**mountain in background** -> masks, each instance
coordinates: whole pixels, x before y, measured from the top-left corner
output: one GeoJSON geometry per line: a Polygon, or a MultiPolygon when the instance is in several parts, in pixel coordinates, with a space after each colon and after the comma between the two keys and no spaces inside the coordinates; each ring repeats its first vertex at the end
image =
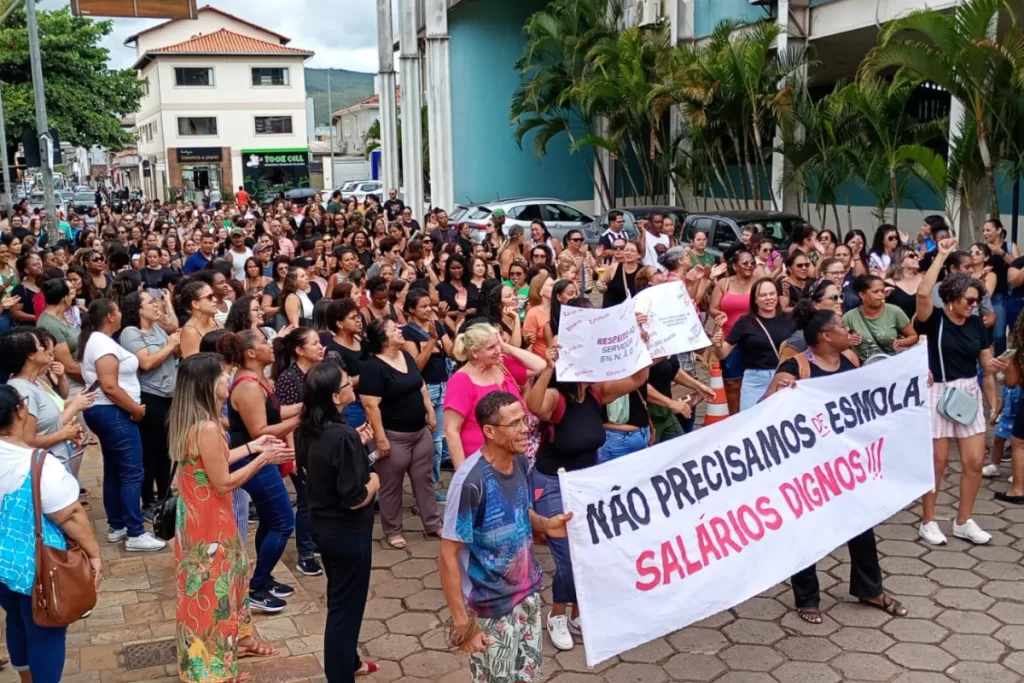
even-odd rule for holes
{"type": "Polygon", "coordinates": [[[331,86],[330,104],[335,111],[360,102],[374,94],[374,74],[337,69],[305,68],[305,84],[307,96],[312,97],[314,101],[315,123],[319,125],[330,125],[330,111],[328,104],[328,74],[330,70],[331,86]]]}

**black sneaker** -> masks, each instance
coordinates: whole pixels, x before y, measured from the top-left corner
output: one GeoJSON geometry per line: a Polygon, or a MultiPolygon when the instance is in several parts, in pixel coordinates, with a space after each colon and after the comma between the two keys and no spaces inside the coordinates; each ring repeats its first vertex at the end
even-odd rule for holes
{"type": "Polygon", "coordinates": [[[307,576],[318,576],[323,574],[323,570],[321,566],[315,558],[309,558],[307,559],[300,559],[297,564],[297,568],[299,572],[307,576]]]}
{"type": "Polygon", "coordinates": [[[248,520],[249,524],[256,524],[259,520],[257,512],[255,506],[250,501],[249,506],[249,511],[248,520]]]}
{"type": "Polygon", "coordinates": [[[249,595],[250,599],[250,610],[257,611],[268,613],[274,613],[282,611],[287,605],[284,600],[277,597],[267,590],[262,590],[258,591],[250,591],[249,595]]]}
{"type": "Polygon", "coordinates": [[[291,587],[272,579],[268,588],[269,593],[278,598],[287,598],[294,594],[295,590],[291,587]]]}

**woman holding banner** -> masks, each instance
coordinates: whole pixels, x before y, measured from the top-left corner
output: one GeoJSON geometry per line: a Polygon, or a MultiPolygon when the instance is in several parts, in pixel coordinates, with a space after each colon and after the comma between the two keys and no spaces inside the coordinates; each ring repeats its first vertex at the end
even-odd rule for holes
{"type": "Polygon", "coordinates": [[[992,537],[970,518],[981,483],[985,452],[986,424],[976,369],[980,361],[986,376],[1005,371],[1009,365],[1009,358],[994,358],[981,317],[973,313],[986,292],[982,282],[963,272],[949,273],[937,289],[943,306],[933,305],[932,292],[947,259],[956,247],[956,238],[939,241],[937,253],[917,291],[917,318],[919,330],[927,334],[929,368],[933,381],[930,392],[933,415],[932,430],[936,488],[923,497],[919,535],[927,544],[944,545],[947,541],[935,518],[936,499],[948,461],[949,441],[956,440],[962,463],[958,508],[952,527],[953,535],[976,544],[987,544],[992,537]],[[976,409],[974,418],[966,423],[943,414],[938,407],[945,394],[954,393],[961,404],[973,404],[976,409]]]}
{"type": "MultiPolygon", "coordinates": [[[[800,379],[824,377],[855,369],[859,364],[850,352],[851,345],[850,334],[838,312],[828,308],[816,308],[811,299],[804,299],[795,304],[794,317],[802,322],[802,331],[808,349],[782,362],[775,375],[766,396],[786,387],[791,387],[800,379]]],[[[902,617],[907,615],[907,610],[900,602],[884,591],[874,531],[873,527],[847,541],[851,564],[850,575],[850,593],[862,604],[884,611],[893,616],[902,617]]],[[[823,620],[820,610],[820,589],[816,571],[816,565],[812,564],[791,577],[797,616],[811,624],[821,624],[823,620]]]]}
{"type": "Polygon", "coordinates": [[[763,278],[754,283],[750,291],[749,312],[735,323],[724,340],[722,328],[715,329],[712,339],[713,350],[719,359],[726,359],[738,349],[742,358],[743,376],[740,400],[740,412],[757,404],[768,389],[780,360],[781,346],[795,330],[791,316],[782,313],[779,304],[780,300],[776,283],[769,278],[763,278]]]}
{"type": "MultiPolygon", "coordinates": [[[[561,468],[571,472],[598,464],[598,451],[605,445],[605,407],[617,399],[634,393],[648,381],[649,369],[645,368],[627,378],[595,384],[560,382],[554,376],[554,365],[558,356],[557,336],[547,353],[547,365],[527,394],[527,409],[546,425],[530,481],[534,497],[534,510],[539,515],[553,517],[563,513],[558,473],[561,468]]],[[[552,589],[552,608],[549,614],[547,627],[552,643],[560,650],[572,649],[574,642],[571,632],[580,633],[579,613],[568,542],[565,538],[549,538],[548,543],[556,566],[552,589]],[[573,604],[572,614],[568,614],[568,602],[573,604]]],[[[591,307],[588,299],[577,299],[571,304],[578,307],[591,307]]],[[[553,315],[550,323],[556,335],[558,331],[558,318],[553,315]]]]}

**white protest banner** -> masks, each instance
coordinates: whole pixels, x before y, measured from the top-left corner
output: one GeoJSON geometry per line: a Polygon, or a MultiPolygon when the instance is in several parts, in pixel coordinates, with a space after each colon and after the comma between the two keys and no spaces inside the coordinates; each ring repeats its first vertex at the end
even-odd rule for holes
{"type": "Polygon", "coordinates": [[[559,473],[564,510],[573,513],[568,533],[587,662],[590,666],[748,600],[811,565],[840,545],[896,513],[934,487],[926,348],[922,345],[889,360],[833,376],[800,381],[739,416],[620,459],[578,471],[559,473]]]}
{"type": "Polygon", "coordinates": [[[559,321],[559,356],[555,367],[558,381],[600,382],[620,379],[629,376],[652,364],[652,358],[643,341],[635,317],[633,300],[605,309],[589,309],[562,305],[559,321]]]}
{"type": "Polygon", "coordinates": [[[711,345],[697,311],[682,281],[673,281],[646,288],[634,297],[635,312],[644,314],[647,318],[644,328],[649,337],[648,348],[652,357],[660,358],[698,349],[706,348],[711,345]]]}

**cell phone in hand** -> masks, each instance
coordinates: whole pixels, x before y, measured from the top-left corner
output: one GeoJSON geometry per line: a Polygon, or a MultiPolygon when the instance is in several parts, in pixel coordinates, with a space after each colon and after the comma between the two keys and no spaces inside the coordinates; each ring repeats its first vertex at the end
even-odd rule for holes
{"type": "Polygon", "coordinates": [[[99,380],[97,380],[94,382],[88,387],[87,392],[93,392],[100,388],[100,384],[101,384],[99,380]]]}
{"type": "Polygon", "coordinates": [[[1009,348],[1004,351],[1000,356],[1002,358],[1006,358],[1014,356],[1016,353],[1016,349],[1009,348]]]}

